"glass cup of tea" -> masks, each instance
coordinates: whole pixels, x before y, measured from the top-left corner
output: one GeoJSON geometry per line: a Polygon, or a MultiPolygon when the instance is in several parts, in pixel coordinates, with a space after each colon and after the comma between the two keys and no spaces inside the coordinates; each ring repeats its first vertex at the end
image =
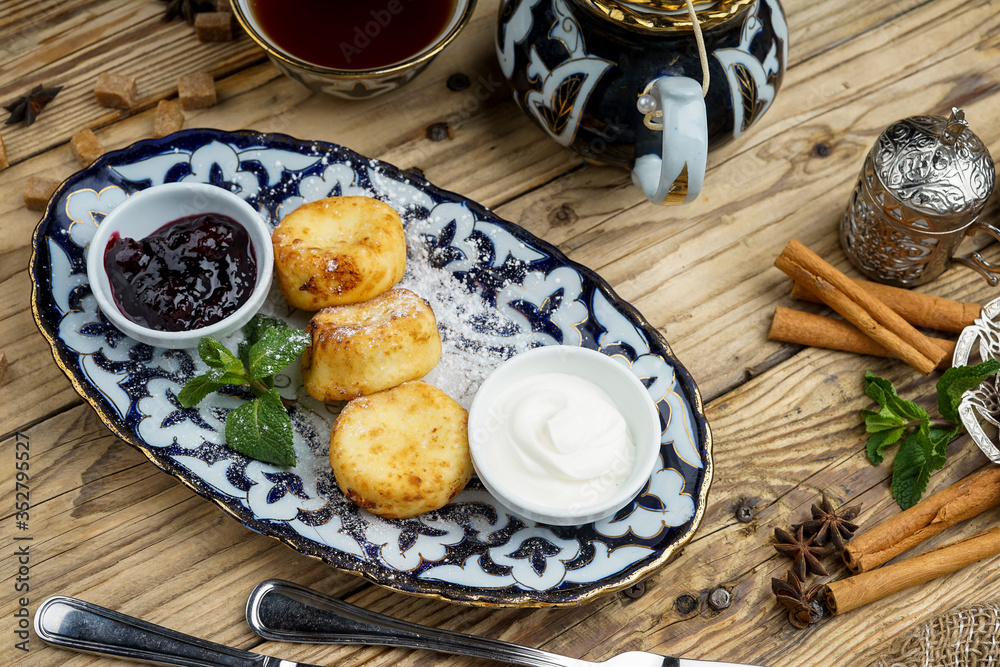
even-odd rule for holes
{"type": "Polygon", "coordinates": [[[321,0],[233,0],[232,5],[238,22],[251,38],[264,49],[271,61],[285,74],[315,91],[349,99],[368,98],[394,90],[415,77],[458,35],[471,18],[477,0],[354,0],[344,3],[321,0]]]}

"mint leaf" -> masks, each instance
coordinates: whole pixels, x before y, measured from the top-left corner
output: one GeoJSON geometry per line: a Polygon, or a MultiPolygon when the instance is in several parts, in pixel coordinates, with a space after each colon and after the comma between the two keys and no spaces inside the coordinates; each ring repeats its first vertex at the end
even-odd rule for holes
{"type": "Polygon", "coordinates": [[[867,410],[862,410],[861,413],[865,421],[866,428],[866,432],[871,433],[876,433],[882,431],[889,430],[905,426],[907,422],[887,408],[882,408],[879,412],[875,412],[867,410]]]}
{"type": "Polygon", "coordinates": [[[178,395],[178,400],[183,407],[193,407],[211,393],[226,385],[248,385],[257,397],[227,414],[225,429],[227,443],[233,449],[255,459],[284,466],[295,465],[291,420],[274,385],[273,374],[291,363],[311,341],[311,336],[302,331],[290,329],[283,320],[258,314],[244,328],[245,339],[239,345],[238,354],[234,354],[218,341],[206,336],[199,341],[198,352],[204,362],[210,367],[207,372],[187,382],[178,395]]]}
{"type": "Polygon", "coordinates": [[[219,389],[223,385],[211,379],[206,375],[200,375],[188,380],[177,395],[178,402],[185,408],[189,408],[193,407],[199,403],[209,394],[219,389]]]}
{"type": "Polygon", "coordinates": [[[869,438],[866,447],[867,456],[872,464],[877,465],[883,461],[885,447],[893,444],[899,440],[905,431],[904,427],[900,427],[895,429],[873,433],[869,438]]]}
{"type": "Polygon", "coordinates": [[[893,463],[891,487],[894,498],[901,509],[907,509],[917,503],[926,489],[930,476],[930,468],[927,461],[931,446],[929,438],[923,429],[914,429],[902,443],[893,463]]]}
{"type": "Polygon", "coordinates": [[[932,446],[932,451],[935,457],[941,457],[941,465],[939,468],[943,466],[948,444],[964,430],[963,425],[953,425],[949,426],[931,425],[929,428],[928,433],[932,446]]]}
{"type": "Polygon", "coordinates": [[[258,313],[243,327],[243,331],[247,340],[252,344],[257,342],[267,329],[276,329],[283,330],[288,328],[287,323],[282,319],[269,316],[258,313]]]}
{"type": "Polygon", "coordinates": [[[263,332],[260,338],[251,348],[248,355],[250,379],[254,380],[273,375],[294,361],[311,342],[311,336],[303,331],[295,329],[280,329],[270,328],[263,332]]]}
{"type": "Polygon", "coordinates": [[[932,440],[930,429],[926,424],[920,427],[911,432],[903,442],[894,460],[891,486],[893,495],[901,509],[908,509],[918,502],[925,491],[932,473],[942,468],[946,460],[945,448],[949,439],[932,440]]]}
{"type": "Polygon", "coordinates": [[[205,374],[207,378],[221,385],[228,385],[226,384],[239,385],[246,384],[248,379],[242,363],[239,359],[233,358],[233,360],[226,364],[221,366],[209,369],[205,374]]]}
{"type": "Polygon", "coordinates": [[[225,434],[229,446],[239,452],[258,460],[282,466],[291,466],[295,464],[291,419],[283,406],[277,389],[272,389],[267,392],[230,412],[226,420],[225,434]]]}
{"type": "Polygon", "coordinates": [[[944,418],[954,423],[961,423],[957,410],[963,395],[966,391],[976,388],[989,377],[1000,371],[1000,360],[990,359],[974,366],[964,366],[948,368],[942,375],[937,384],[939,403],[939,411],[944,418]]]}
{"type": "Polygon", "coordinates": [[[885,447],[898,441],[903,434],[907,423],[888,408],[884,407],[878,412],[862,409],[861,413],[865,421],[866,432],[870,434],[866,447],[867,455],[871,463],[877,465],[882,462],[885,447]]]}
{"type": "Polygon", "coordinates": [[[909,424],[916,421],[926,424],[929,420],[927,412],[914,403],[900,398],[891,382],[867,370],[865,377],[865,393],[880,405],[880,411],[862,410],[861,414],[865,421],[866,432],[871,434],[866,445],[866,454],[871,463],[877,465],[884,460],[884,449],[900,440],[909,424]]]}
{"type": "Polygon", "coordinates": [[[963,393],[1000,370],[1000,361],[991,360],[973,367],[957,367],[947,370],[938,382],[939,410],[946,419],[932,425],[926,411],[914,403],[900,398],[891,382],[868,371],[865,376],[865,392],[881,406],[879,411],[861,410],[869,437],[866,447],[867,456],[873,464],[881,464],[885,447],[897,442],[905,435],[893,462],[891,487],[894,498],[903,510],[917,503],[925,491],[931,474],[944,466],[949,442],[964,430],[957,413],[957,407],[963,393]]]}
{"type": "Polygon", "coordinates": [[[916,421],[929,418],[926,411],[913,402],[904,400],[898,396],[895,388],[891,382],[874,374],[869,369],[865,376],[865,393],[883,407],[887,408],[893,413],[900,416],[905,421],[916,421]]]}
{"type": "Polygon", "coordinates": [[[244,339],[238,344],[238,355],[246,367],[250,369],[249,352],[251,348],[262,336],[269,329],[287,329],[287,323],[278,318],[268,316],[258,313],[243,327],[244,339]]]}
{"type": "Polygon", "coordinates": [[[211,367],[216,368],[221,368],[229,365],[235,361],[239,361],[237,357],[230,352],[225,346],[210,337],[203,337],[199,342],[198,349],[199,355],[204,362],[211,367]]]}

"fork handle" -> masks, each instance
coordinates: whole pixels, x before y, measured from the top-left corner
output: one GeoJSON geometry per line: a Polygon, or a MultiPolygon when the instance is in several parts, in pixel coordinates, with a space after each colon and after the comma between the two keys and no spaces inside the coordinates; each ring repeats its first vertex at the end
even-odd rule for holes
{"type": "Polygon", "coordinates": [[[246,611],[247,621],[252,629],[266,639],[281,641],[377,645],[431,650],[506,662],[529,667],[593,667],[593,663],[501,641],[433,628],[395,619],[366,610],[297,585],[279,580],[268,580],[258,585],[250,595],[246,611]]]}
{"type": "Polygon", "coordinates": [[[83,652],[157,664],[185,667],[280,667],[284,663],[273,658],[225,646],[178,632],[78,599],[62,596],[54,596],[46,599],[39,607],[34,618],[34,627],[37,635],[47,643],[83,652]]]}

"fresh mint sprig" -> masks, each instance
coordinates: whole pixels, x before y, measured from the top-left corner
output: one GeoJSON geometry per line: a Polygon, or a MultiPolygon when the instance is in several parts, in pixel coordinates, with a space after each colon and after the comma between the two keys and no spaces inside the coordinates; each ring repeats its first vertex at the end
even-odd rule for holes
{"type": "Polygon", "coordinates": [[[892,382],[867,371],[865,377],[865,393],[881,407],[879,411],[861,410],[869,438],[867,442],[867,455],[871,463],[877,465],[883,461],[885,448],[902,440],[893,463],[891,488],[895,499],[903,510],[917,503],[925,491],[931,474],[945,466],[947,445],[964,430],[957,410],[963,394],[1000,370],[1000,360],[990,359],[974,366],[960,366],[947,369],[937,383],[938,409],[944,420],[931,420],[927,412],[915,403],[900,398],[892,382]]]}
{"type": "Polygon", "coordinates": [[[255,398],[231,411],[226,419],[225,434],[227,443],[232,449],[258,460],[283,466],[295,465],[291,420],[274,385],[273,375],[295,360],[310,343],[310,336],[302,330],[289,329],[283,320],[258,314],[243,328],[244,336],[235,354],[211,337],[201,338],[198,347],[199,356],[209,367],[208,371],[189,380],[178,394],[178,400],[184,408],[194,407],[208,395],[227,385],[248,385],[255,398]]]}

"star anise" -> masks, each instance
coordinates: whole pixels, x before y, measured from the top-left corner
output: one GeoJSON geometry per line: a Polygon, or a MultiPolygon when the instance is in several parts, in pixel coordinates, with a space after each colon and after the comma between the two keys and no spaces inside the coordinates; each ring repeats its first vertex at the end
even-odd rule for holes
{"type": "Polygon", "coordinates": [[[30,126],[45,106],[52,101],[62,87],[47,88],[40,83],[28,93],[3,107],[11,114],[5,123],[9,125],[24,121],[30,126]]]}
{"type": "Polygon", "coordinates": [[[833,549],[813,544],[814,536],[805,537],[803,526],[799,526],[795,535],[777,527],[774,534],[777,542],[774,546],[779,553],[786,555],[793,559],[793,570],[800,579],[804,580],[808,572],[825,576],[829,574],[818,558],[835,553],[833,549]]]}
{"type": "Polygon", "coordinates": [[[815,504],[811,506],[812,520],[800,524],[806,535],[812,535],[816,545],[824,545],[831,541],[838,552],[844,549],[846,542],[850,540],[858,529],[858,525],[852,522],[861,511],[860,505],[850,507],[839,511],[833,507],[832,503],[824,496],[819,506],[815,504]]]}
{"type": "Polygon", "coordinates": [[[785,580],[777,578],[772,578],[771,583],[772,592],[775,594],[778,604],[787,609],[790,623],[797,628],[802,629],[820,620],[824,613],[823,607],[818,599],[822,586],[818,584],[805,591],[801,581],[793,572],[789,570],[785,580]]]}
{"type": "Polygon", "coordinates": [[[162,21],[168,22],[179,16],[183,17],[186,22],[193,25],[195,14],[202,12],[216,11],[217,3],[213,0],[163,0],[168,3],[162,21]]]}

